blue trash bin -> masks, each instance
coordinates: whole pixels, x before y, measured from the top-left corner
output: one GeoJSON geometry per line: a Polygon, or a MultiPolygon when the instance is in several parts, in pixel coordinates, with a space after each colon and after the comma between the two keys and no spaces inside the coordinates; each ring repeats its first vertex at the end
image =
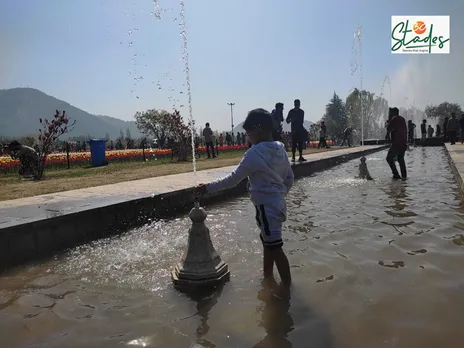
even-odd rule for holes
{"type": "Polygon", "coordinates": [[[99,166],[106,165],[107,163],[105,157],[106,159],[106,140],[103,140],[93,139],[88,141],[89,145],[90,145],[91,159],[91,164],[94,166],[99,166]]]}

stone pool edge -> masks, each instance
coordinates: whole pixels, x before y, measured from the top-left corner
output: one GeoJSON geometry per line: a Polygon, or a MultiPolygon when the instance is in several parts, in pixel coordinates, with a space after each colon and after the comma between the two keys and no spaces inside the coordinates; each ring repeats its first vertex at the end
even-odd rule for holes
{"type": "MultiPolygon", "coordinates": [[[[145,224],[153,219],[168,218],[184,213],[192,208],[193,202],[193,188],[178,190],[150,197],[129,200],[124,202],[105,206],[41,220],[17,225],[0,229],[0,273],[15,266],[53,256],[58,253],[82,244],[122,233],[131,228],[145,224]]],[[[292,166],[296,178],[304,177],[330,168],[342,163],[370,154],[384,150],[387,146],[378,147],[327,158],[310,161],[292,166]]],[[[204,197],[201,203],[205,206],[239,196],[246,193],[246,179],[237,186],[237,187],[204,197]]]]}
{"type": "Polygon", "coordinates": [[[462,156],[462,161],[459,161],[459,154],[456,153],[455,148],[452,147],[457,145],[450,145],[449,143],[445,143],[444,146],[445,150],[447,154],[450,165],[454,176],[459,188],[460,194],[464,196],[464,178],[463,180],[464,172],[464,153],[462,156]],[[462,166],[461,170],[458,168],[459,164],[460,162],[462,166]]]}

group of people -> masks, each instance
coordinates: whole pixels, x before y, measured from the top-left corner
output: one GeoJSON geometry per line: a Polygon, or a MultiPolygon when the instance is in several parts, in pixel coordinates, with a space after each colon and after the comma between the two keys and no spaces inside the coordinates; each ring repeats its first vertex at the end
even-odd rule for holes
{"type": "Polygon", "coordinates": [[[437,137],[442,137],[440,136],[448,137],[451,145],[454,145],[456,142],[459,134],[462,145],[464,142],[464,113],[458,121],[456,113],[452,113],[451,118],[445,117],[443,124],[443,135],[440,126],[438,123],[435,130],[431,124],[427,125],[427,120],[423,119],[421,126],[421,140],[425,141],[426,137],[431,138],[435,135],[437,137]]]}
{"type": "MultiPolygon", "coordinates": [[[[280,102],[276,103],[275,108],[271,113],[272,127],[272,137],[274,141],[278,141],[283,143],[287,142],[286,135],[283,131],[283,121],[291,125],[290,139],[292,155],[292,162],[296,162],[296,156],[297,150],[299,155],[298,162],[305,162],[306,160],[303,156],[303,150],[305,149],[309,134],[304,125],[304,111],[301,107],[301,103],[299,99],[294,99],[294,107],[288,113],[287,117],[284,120],[284,104],[280,102]]],[[[208,122],[206,124],[202,134],[204,139],[208,158],[215,158],[214,147],[214,134],[208,122]]],[[[326,140],[327,136],[327,128],[324,121],[321,121],[318,148],[329,148],[326,140]]],[[[247,133],[237,133],[235,144],[243,145],[247,144],[250,148],[252,143],[247,133]]],[[[225,139],[221,133],[219,136],[219,145],[223,145],[225,140],[228,145],[234,144],[233,138],[228,132],[225,139]]],[[[347,142],[350,147],[350,138],[352,130],[349,126],[345,131],[344,143],[347,142]]]]}
{"type": "MultiPolygon", "coordinates": [[[[458,138],[458,134],[460,137],[461,143],[464,144],[464,114],[462,114],[461,118],[457,119],[456,113],[451,113],[451,118],[445,117],[443,122],[443,126],[441,128],[440,124],[437,124],[435,129],[431,124],[427,124],[427,120],[425,118],[420,125],[421,143],[425,142],[427,138],[439,137],[443,137],[448,138],[451,144],[454,145],[458,138]]],[[[416,124],[412,120],[408,120],[407,124],[408,144],[414,144],[415,140],[416,124]]],[[[386,139],[389,143],[391,140],[391,136],[387,129],[386,139]]],[[[388,127],[389,119],[386,123],[386,127],[388,127]]]]}
{"type": "MultiPolygon", "coordinates": [[[[309,133],[304,126],[304,111],[301,107],[301,103],[299,99],[294,99],[294,108],[289,111],[285,121],[286,123],[291,125],[291,140],[292,162],[296,162],[296,155],[297,149],[299,156],[298,162],[305,162],[306,160],[303,156],[303,151],[307,142],[309,133]]],[[[272,125],[273,125],[272,134],[273,140],[282,142],[284,115],[283,117],[284,104],[280,102],[276,103],[275,108],[271,113],[272,125]]],[[[327,133],[327,129],[323,120],[320,127],[320,138],[318,147],[329,148],[326,141],[327,133]]]]}

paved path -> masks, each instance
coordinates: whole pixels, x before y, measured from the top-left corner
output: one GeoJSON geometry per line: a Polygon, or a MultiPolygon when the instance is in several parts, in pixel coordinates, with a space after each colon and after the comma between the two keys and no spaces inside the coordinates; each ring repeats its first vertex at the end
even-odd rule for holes
{"type": "Polygon", "coordinates": [[[462,193],[464,193],[464,145],[459,144],[453,145],[446,143],[445,146],[451,161],[452,168],[459,186],[462,193]]]}
{"type": "MultiPolygon", "coordinates": [[[[0,229],[16,225],[77,212],[120,203],[131,200],[153,196],[170,192],[194,187],[196,183],[193,173],[183,173],[168,176],[151,178],[88,188],[61,192],[0,202],[0,229]]],[[[208,183],[228,174],[237,166],[226,167],[196,172],[198,183],[208,183]]],[[[362,147],[355,147],[307,155],[308,162],[341,156],[362,151],[362,147]]],[[[383,147],[382,146],[365,146],[363,150],[383,147]]]]}

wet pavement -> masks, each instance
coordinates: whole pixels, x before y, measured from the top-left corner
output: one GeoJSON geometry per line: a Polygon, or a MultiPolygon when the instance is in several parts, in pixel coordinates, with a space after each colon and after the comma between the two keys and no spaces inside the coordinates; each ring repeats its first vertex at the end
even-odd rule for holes
{"type": "Polygon", "coordinates": [[[297,181],[288,198],[288,218],[284,231],[284,248],[289,257],[294,283],[289,301],[276,299],[261,284],[262,247],[259,241],[253,207],[246,196],[221,203],[209,209],[207,222],[214,245],[231,270],[231,281],[215,294],[197,298],[182,295],[173,289],[169,274],[185,249],[190,222],[187,216],[171,220],[156,221],[118,236],[75,248],[65,255],[30,266],[20,267],[0,277],[0,334],[2,347],[96,347],[200,347],[365,348],[462,348],[464,292],[464,206],[444,148],[413,148],[406,156],[410,179],[395,182],[385,161],[386,151],[368,155],[367,164],[374,181],[356,180],[358,159],[297,181]]]}
{"type": "Polygon", "coordinates": [[[445,145],[446,150],[451,161],[451,166],[458,182],[458,186],[459,186],[462,193],[464,194],[464,145],[462,144],[451,145],[447,142],[445,145]]]}
{"type": "MultiPolygon", "coordinates": [[[[192,172],[173,175],[139,180],[76,190],[55,193],[38,196],[5,201],[0,201],[0,229],[59,216],[102,207],[179,190],[195,187],[196,180],[192,172]]],[[[222,168],[201,171],[197,172],[197,179],[199,183],[208,183],[230,173],[237,166],[231,166],[222,168]]],[[[348,148],[322,153],[307,155],[308,162],[341,156],[351,153],[362,151],[360,147],[348,148]]],[[[374,149],[382,146],[365,146],[364,149],[374,149]]]]}

